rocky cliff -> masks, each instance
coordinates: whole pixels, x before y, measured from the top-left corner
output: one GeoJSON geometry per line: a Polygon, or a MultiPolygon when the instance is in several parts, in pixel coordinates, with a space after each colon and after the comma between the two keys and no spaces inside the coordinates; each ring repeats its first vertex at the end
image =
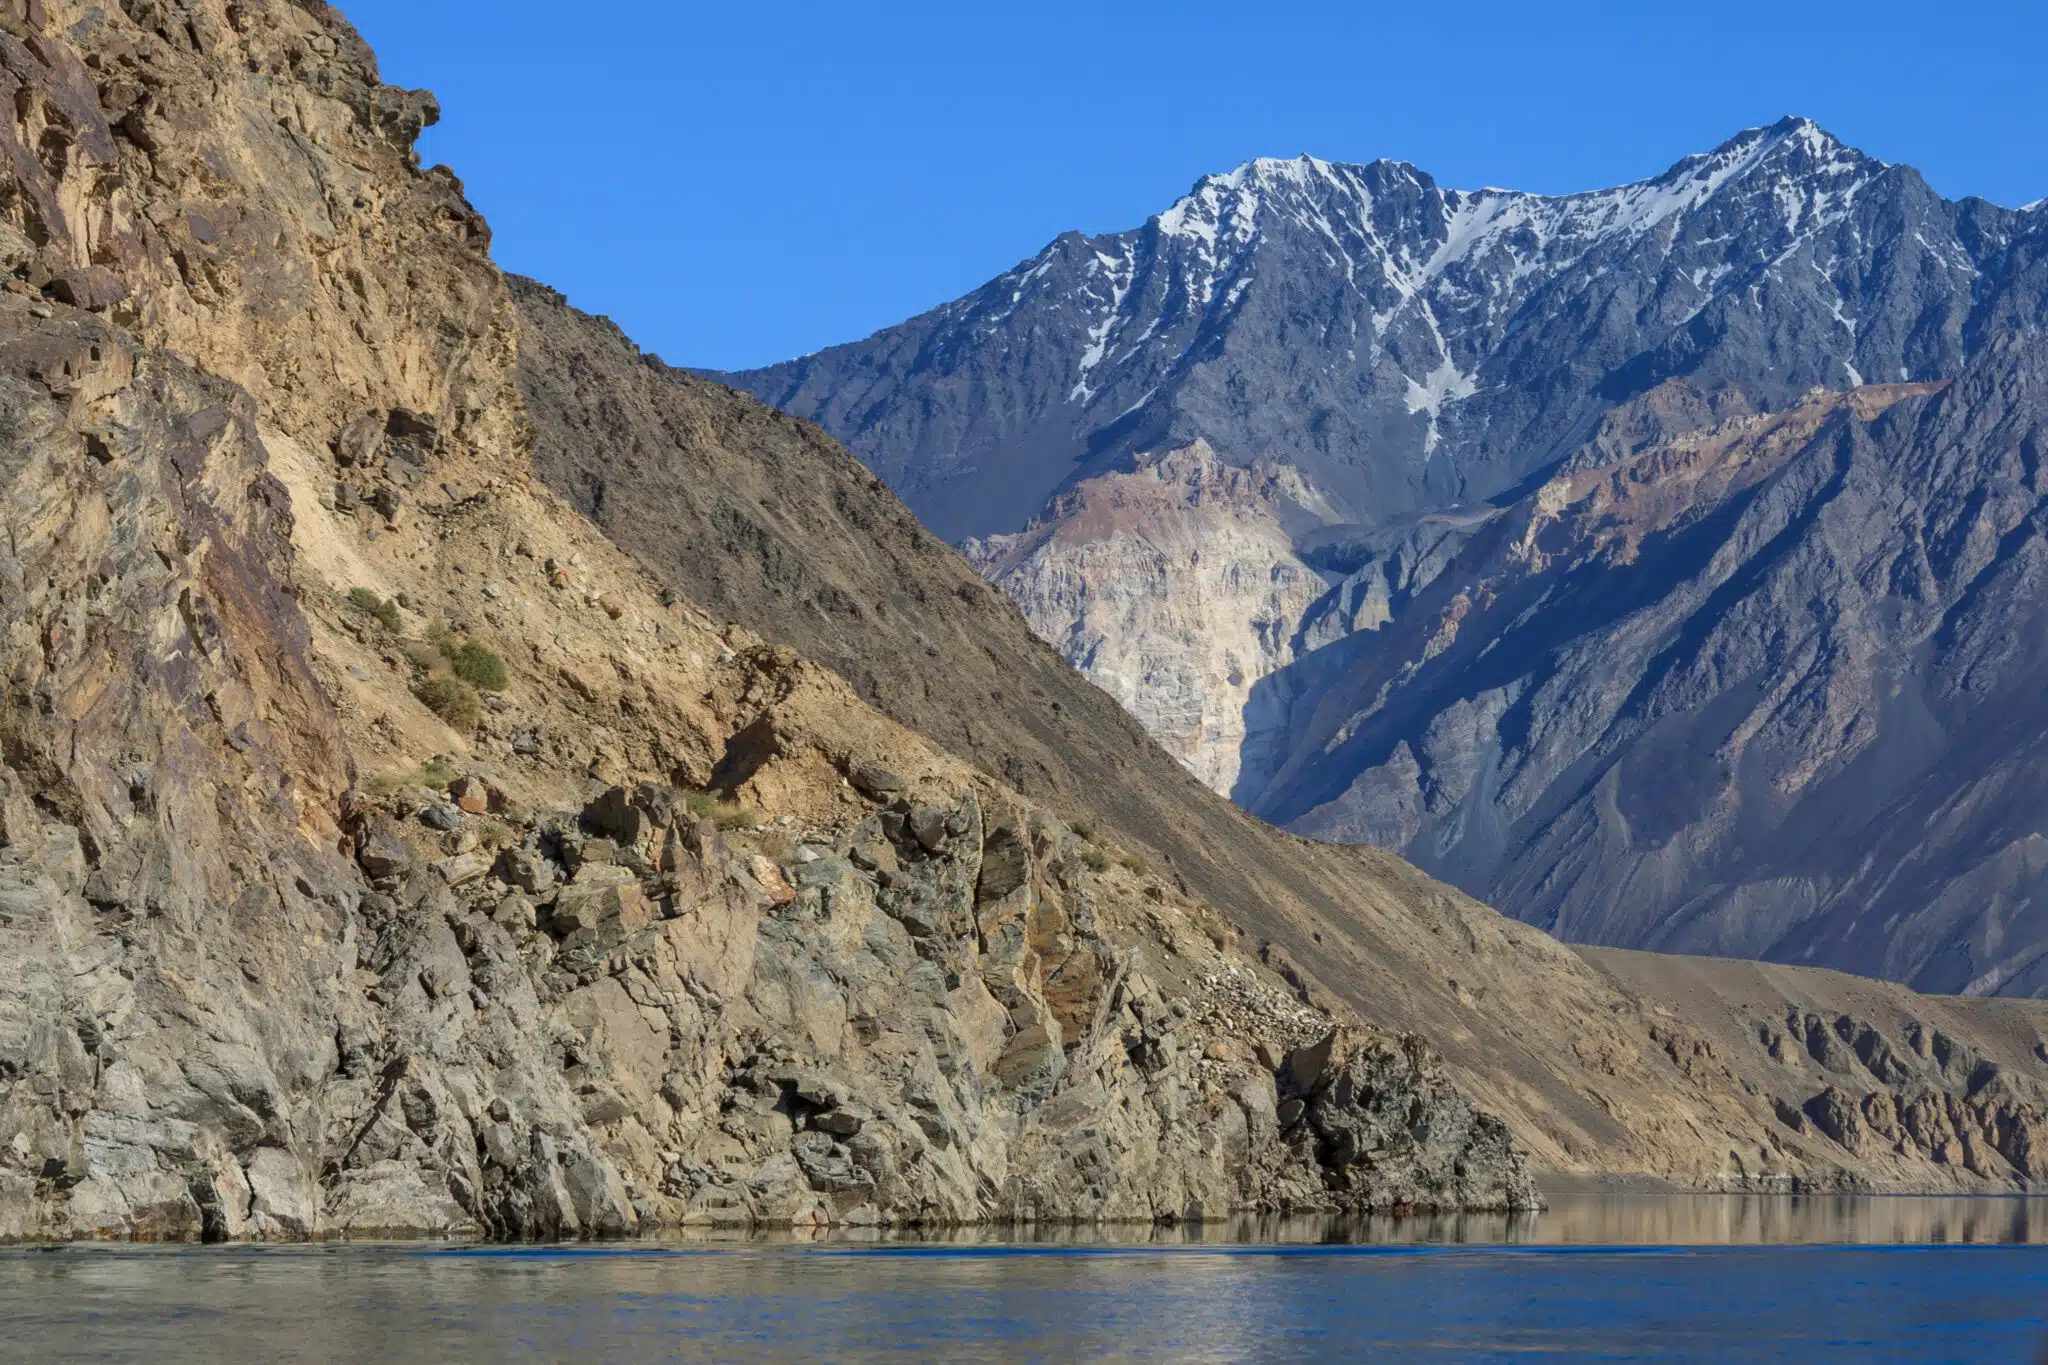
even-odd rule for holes
{"type": "Polygon", "coordinates": [[[523,472],[508,293],[451,175],[416,170],[408,152],[432,101],[377,85],[371,58],[331,10],[238,3],[18,10],[0,49],[14,82],[14,276],[4,297],[9,513],[5,974],[0,977],[0,1236],[288,1237],[364,1232],[618,1233],[655,1225],[1179,1217],[1237,1207],[1527,1206],[1534,1191],[1505,1126],[1474,1108],[1420,1043],[1309,1008],[1209,910],[1147,882],[1057,820],[862,708],[837,677],[706,617],[648,578],[523,472]]]}
{"type": "MultiPolygon", "coordinates": [[[[1252,820],[1205,788],[1033,634],[1025,618],[910,518],[870,473],[809,426],[643,356],[610,324],[578,313],[546,289],[520,286],[520,372],[540,474],[663,577],[695,596],[734,604],[768,637],[835,664],[873,704],[1115,842],[1162,886],[1218,908],[1298,992],[1371,1023],[1424,1035],[1468,1094],[1506,1122],[1538,1172],[1576,1178],[1631,1174],[1698,1188],[1972,1188],[2030,1179],[2003,1154],[2026,1124],[2043,1074],[2037,1005],[1938,1000],[1831,973],[1635,954],[1581,956],[1376,852],[1307,842],[1252,820]],[[1808,1112],[1832,1086],[1841,1104],[1921,1116],[1880,1141],[1858,1127],[1854,1154],[1808,1112]]],[[[1402,540],[1399,597],[1426,580],[1461,538],[1463,522],[1402,540]]],[[[1348,609],[1374,611],[1364,592],[1348,609]]]]}
{"type": "Polygon", "coordinates": [[[1229,1210],[1527,1206],[1532,1170],[1648,1174],[1705,1187],[2014,1188],[2047,1177],[2048,1018],[2025,1006],[1935,1000],[1842,977],[1580,956],[1380,854],[1291,840],[1217,800],[1032,634],[1022,617],[818,431],[642,358],[613,330],[498,274],[455,178],[410,156],[432,100],[379,85],[371,56],[331,9],[253,0],[134,1],[117,10],[15,0],[0,16],[0,64],[12,86],[0,375],[8,547],[0,571],[7,662],[0,779],[0,1237],[292,1238],[377,1233],[608,1235],[679,1225],[903,1224],[1026,1218],[1182,1218],[1229,1210]]]}

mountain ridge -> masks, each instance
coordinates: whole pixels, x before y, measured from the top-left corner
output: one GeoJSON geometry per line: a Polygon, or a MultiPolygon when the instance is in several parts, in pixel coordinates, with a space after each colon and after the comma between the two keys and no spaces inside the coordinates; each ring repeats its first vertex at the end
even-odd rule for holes
{"type": "MultiPolygon", "coordinates": [[[[1988,378],[2003,349],[2036,347],[2048,294],[2039,214],[1936,196],[1915,171],[1852,150],[1809,120],[1790,118],[1742,133],[1633,185],[1566,196],[1444,190],[1408,164],[1256,159],[1202,181],[1141,230],[1067,239],[956,303],[804,365],[734,377],[838,433],[940,528],[1004,520],[962,541],[1070,658],[1135,708],[1212,785],[1299,833],[1385,844],[1513,913],[1600,943],[1817,959],[1944,989],[2041,990],[2027,965],[2033,892],[2007,888],[1995,912],[1945,901],[1899,948],[1842,937],[1848,868],[1750,869],[1731,853],[1737,795],[1706,755],[1678,760],[1671,780],[1728,804],[1638,839],[1609,816],[1594,820],[1561,785],[1574,764],[1625,762],[1620,729],[1557,749],[1547,768],[1517,747],[1593,703],[1585,696],[1481,698],[1540,681],[1602,630],[1624,671],[1599,684],[1648,697],[1699,638],[1735,640],[1695,700],[1744,715],[1743,686],[1818,709],[1856,739],[1795,738],[1759,713],[1737,744],[1813,746],[1755,759],[1798,788],[1833,771],[1884,725],[1849,658],[1917,649],[1914,686],[1953,690],[1924,644],[1885,623],[1916,617],[1909,586],[1939,581],[1916,567],[1870,588],[1855,581],[1888,555],[1876,524],[1830,532],[1856,543],[1802,540],[1839,491],[1824,459],[1702,494],[1695,524],[1662,526],[1620,558],[1587,557],[1569,581],[1537,577],[1527,611],[1580,622],[1585,641],[1487,615],[1478,546],[1585,470],[1666,460],[1719,422],[1775,421],[1833,393],[1837,415],[1869,406],[1872,394],[1981,377],[1944,399],[1926,391],[1899,409],[2022,401],[1988,378]],[[1200,585],[1197,545],[1175,550],[1181,570],[1107,575],[1100,564],[1162,563],[1171,518],[1014,540],[1027,518],[1056,519],[1147,462],[1200,441],[1233,465],[1290,468],[1328,511],[1326,523],[1263,555],[1272,575],[1320,574],[1324,593],[1307,608],[1239,605],[1204,630],[1221,640],[1278,632],[1286,647],[1236,651],[1204,677],[1176,664],[1156,700],[1131,686],[1132,661],[1189,658],[1186,623],[1224,600],[1200,585]],[[1606,851],[1574,863],[1542,831],[1569,809],[1606,851]],[[1240,746],[1236,763],[1194,739],[1184,717],[1237,711],[1242,721],[1201,727],[1240,746]],[[1491,763],[1551,796],[1477,797],[1491,763]],[[1464,612],[1503,634],[1480,663],[1458,633],[1464,612]],[[1755,510],[1782,502],[1809,510],[1774,542],[1755,510]],[[1667,838],[1721,853],[1660,853],[1667,838]],[[1818,630],[1832,654],[1789,643],[1818,630]]],[[[2026,424],[1993,411],[1961,437],[1965,486],[1919,493],[1991,516],[2011,469],[2029,466],[2026,424]]],[[[1927,457],[1854,443],[1855,477],[1919,479],[1927,457]]],[[[1910,543],[1937,533],[1924,506],[1874,498],[1910,543]]],[[[1987,875],[1998,857],[1952,846],[1957,878],[1987,875]]],[[[1980,729],[1964,708],[1943,712],[1958,737],[1980,729]]]]}
{"type": "Polygon", "coordinates": [[[1840,330],[1807,359],[1792,357],[1770,400],[1784,401],[1811,384],[1932,377],[1957,350],[1947,322],[1905,307],[1864,315],[1910,267],[1971,277],[2012,231],[2018,215],[1981,201],[1940,201],[1914,171],[1856,153],[1805,119],[1747,131],[1633,185],[1563,196],[1444,189],[1407,163],[1256,160],[1209,177],[1138,229],[1089,237],[1068,233],[980,289],[857,343],[724,378],[847,439],[943,538],[1013,531],[1060,486],[1123,465],[1138,452],[1205,439],[1236,462],[1284,451],[1358,520],[1371,521],[1496,494],[1553,459],[1608,401],[1710,362],[1736,329],[1734,370],[1756,370],[1759,349],[1812,348],[1813,332],[1840,330]],[[1741,290],[1766,286],[1806,296],[1784,326],[1742,305],[1741,290]],[[1821,287],[1777,269],[1798,256],[1834,270],[1821,287]],[[1600,279],[1654,273],[1655,288],[1618,291],[1600,279]],[[1867,220],[1886,252],[1847,245],[1867,220]],[[1534,381],[1533,407],[1507,394],[1534,381]]]}

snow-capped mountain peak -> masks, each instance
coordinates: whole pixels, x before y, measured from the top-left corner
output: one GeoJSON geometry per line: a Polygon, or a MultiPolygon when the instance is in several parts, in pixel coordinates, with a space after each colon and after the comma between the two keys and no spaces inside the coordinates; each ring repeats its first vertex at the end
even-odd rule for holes
{"type": "Polygon", "coordinates": [[[1260,157],[1200,179],[1161,213],[1127,232],[1064,236],[976,292],[868,341],[738,379],[774,403],[820,419],[870,456],[917,510],[949,537],[1013,530],[1080,468],[1106,468],[1142,449],[1204,437],[1229,460],[1295,450],[1335,501],[1361,522],[1401,514],[1444,494],[1483,498],[1566,453],[1557,445],[1621,394],[1706,365],[1731,346],[1753,398],[1933,375],[1938,352],[1905,342],[1926,326],[1906,301],[1939,293],[1969,299],[2003,232],[1969,228],[1917,178],[1850,147],[1808,118],[1787,118],[1743,131],[1642,181],[1572,194],[1448,188],[1409,162],[1260,157]],[[1533,399],[1553,385],[1581,396],[1568,404],[1533,399]]]}

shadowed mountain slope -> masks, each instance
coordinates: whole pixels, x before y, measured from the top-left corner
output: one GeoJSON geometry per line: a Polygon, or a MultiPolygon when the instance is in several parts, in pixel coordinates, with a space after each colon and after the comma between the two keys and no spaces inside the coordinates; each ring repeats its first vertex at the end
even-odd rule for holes
{"type": "Polygon", "coordinates": [[[1590,959],[1491,912],[1381,851],[1316,844],[1265,826],[1206,789],[1032,633],[1015,606],[982,584],[966,561],[918,527],[874,476],[809,424],[778,415],[746,396],[646,359],[608,322],[576,312],[551,291],[520,283],[522,388],[535,425],[535,468],[660,575],[707,602],[742,604],[763,634],[833,663],[877,706],[1060,810],[1095,821],[1184,889],[1222,909],[1312,994],[1430,1036],[1477,1098],[1505,1116],[1547,1171],[1647,1171],[1685,1182],[1722,1183],[1809,1128],[1804,1109],[1825,1057],[1841,1065],[1866,1022],[1881,1038],[1967,1027],[2027,1071],[2038,1007],[1925,1001],[1897,987],[1795,969],[1698,968],[1695,1003],[1681,1016],[1659,1014],[1667,960],[1643,955],[1590,959]],[[740,571],[751,558],[772,567],[751,578],[740,571]]]}

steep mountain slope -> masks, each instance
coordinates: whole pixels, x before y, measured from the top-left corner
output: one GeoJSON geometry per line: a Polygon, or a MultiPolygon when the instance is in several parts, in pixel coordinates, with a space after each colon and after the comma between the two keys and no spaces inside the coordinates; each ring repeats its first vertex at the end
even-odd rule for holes
{"type": "Polygon", "coordinates": [[[511,299],[451,174],[418,171],[409,151],[432,100],[384,87],[356,36],[324,6],[133,2],[119,11],[32,3],[0,10],[0,65],[10,86],[0,357],[8,555],[0,566],[0,631],[8,643],[0,799],[0,1237],[293,1237],[400,1232],[566,1235],[692,1223],[797,1225],[1047,1217],[1153,1218],[1240,1207],[1526,1206],[1533,1196],[1519,1148],[1416,1041],[1305,1004],[1209,909],[1135,873],[1052,816],[872,712],[834,675],[677,600],[530,477],[511,367],[511,299]]]}
{"type": "Polygon", "coordinates": [[[1211,178],[1138,230],[1090,238],[1071,233],[969,296],[863,341],[732,378],[735,383],[843,438],[945,538],[1014,531],[1058,488],[1147,452],[1205,439],[1233,463],[1262,457],[1295,465],[1348,520],[1373,525],[1498,495],[1581,442],[1604,410],[1678,375],[1707,390],[1733,384],[1759,406],[1779,407],[1812,386],[1945,378],[1981,342],[1976,309],[2023,217],[1980,201],[1944,202],[1912,171],[1853,152],[1807,121],[1788,119],[1679,162],[1659,178],[1613,190],[1554,198],[1497,190],[1451,191],[1407,164],[1259,160],[1211,178]]]}
{"type": "Polygon", "coordinates": [[[1258,162],[1209,181],[1140,232],[1093,241],[1090,265],[1067,240],[977,295],[864,342],[741,379],[844,433],[907,495],[977,507],[979,483],[1027,466],[1066,487],[1021,534],[968,542],[978,561],[1064,654],[1128,704],[1217,790],[1302,834],[1389,846],[1514,914],[1578,941],[1820,962],[1948,991],[2048,991],[2033,847],[2048,817],[2024,776],[2040,718],[2022,699],[2037,590],[2028,573],[2048,278],[2039,212],[1939,200],[1911,170],[1864,158],[1803,121],[1785,120],[1633,187],[1562,198],[1442,191],[1404,166],[1258,162]],[[1293,585],[1282,598],[1223,601],[1202,581],[1196,540],[1150,577],[1116,569],[1131,547],[1185,537],[1193,496],[1106,528],[1082,511],[1114,493],[1148,442],[1193,438],[1296,479],[1324,525],[1293,525],[1265,559],[1293,585]],[[948,427],[963,375],[1063,337],[1075,384],[1062,403],[1018,406],[977,388],[969,428],[948,427]],[[1132,687],[1128,661],[1184,657],[1186,619],[1219,641],[1258,632],[1277,644],[1177,669],[1168,688],[1132,687]],[[1184,717],[1235,710],[1236,762],[1186,742],[1184,717]],[[1066,462],[1024,459],[1057,431],[1073,434],[1066,462]],[[1112,305],[1089,301],[1096,276],[1117,280],[1112,305]]]}
{"type": "Polygon", "coordinates": [[[0,566],[0,1239],[443,1233],[557,1236],[707,1224],[802,1226],[1028,1218],[1179,1218],[1234,1208],[1523,1207],[1530,1170],[1653,1175],[1704,1187],[2020,1188],[2048,1178],[2048,1013],[2032,1004],[1936,999],[1827,973],[1573,953],[1378,852],[1317,846],[1274,832],[1206,792],[828,439],[737,394],[648,365],[621,336],[531,287],[509,290],[452,175],[413,164],[431,99],[381,86],[371,56],[332,9],[248,0],[134,0],[118,9],[20,0],[0,9],[1,122],[0,459],[9,549],[0,566]],[[535,463],[645,556],[637,562],[535,477],[535,463]],[[685,594],[745,605],[761,633],[714,618],[685,594]],[[881,712],[927,720],[944,748],[881,712]]]}
{"type": "Polygon", "coordinates": [[[753,624],[770,638],[844,665],[861,692],[989,771],[1020,772],[1026,792],[1150,858],[1173,887],[1218,908],[1313,998],[1428,1036],[1467,1092],[1506,1121],[1541,1172],[1593,1175],[1633,1172],[1714,1188],[1867,1180],[1898,1189],[1969,1178],[1960,1126],[1931,1084],[1965,1104],[1980,1058],[1995,1058],[2007,1085],[2030,1086],[2046,1064],[2033,1053],[2042,1006],[1937,1000],[1831,973],[1623,955],[1586,958],[1487,910],[1376,850],[1320,845],[1278,833],[1206,790],[1033,634],[1019,612],[906,515],[872,475],[808,424],[779,417],[748,398],[646,359],[607,322],[577,313],[546,289],[521,286],[520,378],[536,428],[535,467],[662,576],[693,595],[747,594],[753,624]],[[1857,1144],[1841,1175],[1819,1173],[1815,1157],[1841,1164],[1848,1148],[1833,1132],[1857,1144]],[[1920,1145],[1894,1117],[1911,1109],[1918,1134],[1952,1133],[1920,1145]],[[751,582],[734,567],[758,560],[774,569],[751,582]],[[1889,1167],[1912,1152],[1941,1166],[1889,1167]],[[873,611],[820,610],[845,601],[877,604],[873,611]]]}
{"type": "Polygon", "coordinates": [[[2034,776],[2048,723],[2036,701],[2044,609],[2040,473],[2048,351],[2017,330],[1951,383],[1817,394],[1784,413],[1725,422],[1618,462],[1562,474],[1491,522],[1375,640],[1293,689],[1305,697],[1294,755],[1253,804],[1304,831],[1383,843],[1573,939],[1835,964],[1939,990],[2043,992],[2048,941],[2037,847],[2048,829],[2048,805],[2034,776]]]}

